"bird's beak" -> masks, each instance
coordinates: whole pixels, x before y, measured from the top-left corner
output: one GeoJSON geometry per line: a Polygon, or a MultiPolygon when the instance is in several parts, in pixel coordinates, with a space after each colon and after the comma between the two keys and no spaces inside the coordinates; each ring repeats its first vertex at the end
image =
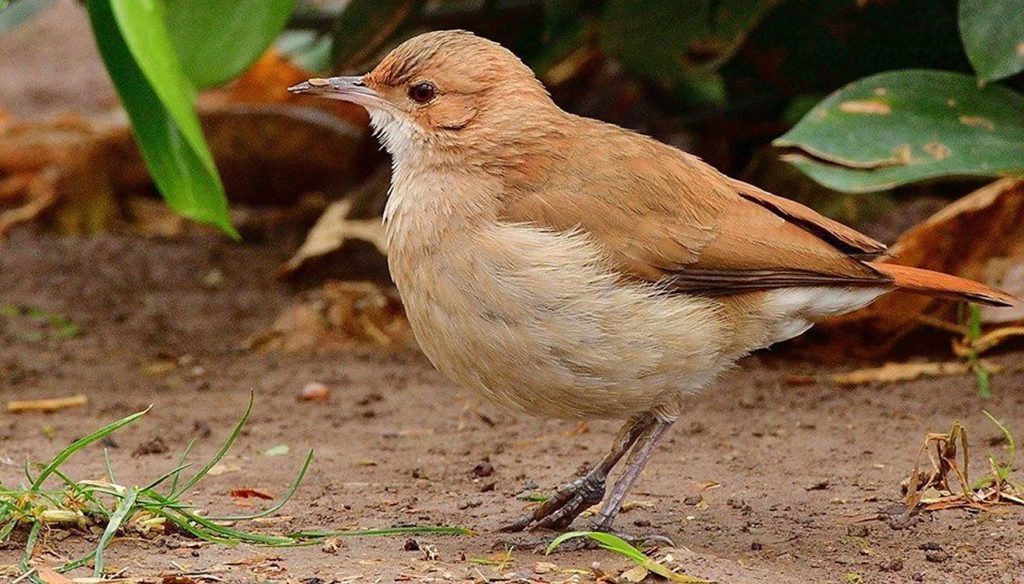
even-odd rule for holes
{"type": "Polygon", "coordinates": [[[366,107],[386,107],[389,103],[375,91],[366,85],[361,76],[344,76],[328,78],[313,78],[288,88],[289,92],[296,94],[318,95],[323,97],[351,102],[366,107]]]}

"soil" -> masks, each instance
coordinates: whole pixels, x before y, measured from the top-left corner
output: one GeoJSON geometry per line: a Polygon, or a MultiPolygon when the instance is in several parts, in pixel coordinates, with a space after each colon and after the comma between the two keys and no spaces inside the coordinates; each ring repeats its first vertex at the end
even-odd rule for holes
{"type": "MultiPolygon", "coordinates": [[[[197,438],[192,460],[211,457],[236,423],[252,391],[256,401],[250,422],[222,467],[229,471],[204,479],[188,498],[196,507],[222,514],[252,511],[250,500],[233,498],[229,491],[248,487],[279,496],[287,487],[308,448],[316,455],[300,490],[276,519],[255,527],[272,534],[295,530],[454,524],[475,530],[473,536],[420,536],[342,539],[339,549],[203,545],[176,535],[115,539],[106,562],[129,578],[198,572],[209,581],[242,582],[421,581],[519,578],[548,581],[593,580],[598,570],[617,577],[631,563],[598,549],[545,556],[537,552],[554,534],[504,535],[495,531],[528,508],[521,494],[548,492],[603,455],[617,427],[613,422],[579,424],[512,416],[456,388],[415,351],[367,347],[297,352],[247,350],[244,343],[303,295],[273,277],[295,246],[293,238],[238,244],[201,231],[167,241],[115,234],[84,238],[61,237],[33,226],[18,228],[0,250],[0,304],[43,310],[75,322],[81,333],[67,339],[27,316],[0,316],[0,394],[4,401],[85,394],[87,405],[50,414],[29,413],[0,415],[0,483],[19,485],[24,462],[46,460],[68,443],[117,418],[153,405],[150,413],[108,443],[112,466],[123,484],[144,484],[172,468],[190,439],[197,438]],[[311,381],[327,385],[328,401],[299,401],[300,390],[311,381]],[[504,558],[509,547],[511,563],[499,568],[476,560],[504,558]],[[287,444],[288,455],[269,456],[267,449],[287,444]]],[[[952,510],[919,515],[909,521],[890,520],[892,510],[903,503],[899,483],[910,473],[926,432],[944,432],[958,419],[971,432],[974,475],[986,473],[988,452],[1005,455],[997,429],[981,414],[984,408],[1024,436],[1024,373],[995,376],[995,399],[981,400],[968,376],[859,388],[788,384],[788,376],[826,373],[818,366],[765,353],[746,360],[701,396],[696,396],[631,495],[632,506],[617,522],[623,531],[662,534],[674,540],[673,563],[689,574],[726,583],[783,582],[1024,582],[1024,509],[1007,506],[996,512],[952,510]]],[[[40,20],[0,40],[0,50],[83,34],[83,23],[64,25],[81,13],[70,0],[40,20]]],[[[96,545],[96,534],[48,532],[38,563],[55,565],[96,545]]],[[[28,90],[29,76],[0,70],[7,108],[33,115],[55,109],[28,90]]],[[[103,477],[102,451],[92,446],[67,462],[64,471],[77,479],[103,477]]],[[[110,90],[86,72],[73,87],[81,109],[110,90]]],[[[0,546],[0,568],[18,562],[18,545],[0,546]]],[[[74,56],[93,72],[95,56],[87,46],[74,56]]],[[[1006,366],[1020,365],[1020,353],[998,359],[1006,366]]],[[[36,62],[34,76],[48,65],[36,62]]]]}
{"type": "MultiPolygon", "coordinates": [[[[0,253],[0,303],[35,308],[73,320],[82,332],[65,340],[26,316],[0,316],[0,385],[5,400],[86,394],[88,405],[51,414],[4,414],[0,419],[0,483],[18,484],[23,462],[45,460],[69,442],[113,420],[152,405],[153,410],[109,445],[112,464],[123,484],[143,484],[171,469],[189,440],[198,435],[194,461],[213,455],[237,420],[251,392],[255,394],[253,417],[225,465],[237,469],[202,481],[189,500],[214,514],[248,511],[229,491],[249,487],[277,495],[286,489],[307,449],[315,450],[314,464],[283,518],[258,528],[267,531],[446,524],[472,528],[476,536],[416,536],[421,551],[405,551],[406,538],[350,538],[332,555],[317,547],[282,549],[190,545],[179,537],[116,540],[107,563],[133,576],[208,570],[227,581],[323,579],[472,578],[495,575],[494,566],[474,565],[473,559],[498,557],[511,544],[514,563],[501,572],[556,581],[568,575],[533,573],[538,562],[619,574],[629,562],[603,551],[571,552],[544,558],[533,550],[553,535],[505,536],[494,531],[527,509],[517,494],[549,491],[603,454],[616,428],[613,423],[578,424],[510,416],[455,388],[414,351],[387,352],[372,347],[301,353],[243,350],[245,339],[266,328],[297,296],[272,276],[289,251],[277,243],[235,244],[213,234],[167,241],[110,235],[78,240],[24,227],[16,231],[0,253]],[[300,390],[309,382],[324,383],[331,392],[328,401],[299,401],[300,390]],[[267,456],[266,450],[282,444],[291,447],[288,456],[267,456]],[[224,276],[219,287],[210,286],[209,272],[216,269],[224,276]],[[440,559],[425,561],[425,546],[435,546],[440,559]]],[[[622,530],[667,535],[679,546],[671,553],[686,572],[722,582],[846,582],[858,573],[867,581],[1020,582],[1024,569],[1024,513],[1017,507],[998,513],[953,510],[921,515],[908,524],[883,520],[855,523],[901,504],[900,482],[910,471],[925,433],[947,431],[954,419],[964,422],[973,437],[975,473],[983,473],[987,442],[1000,434],[980,413],[984,407],[1022,434],[1024,374],[996,376],[996,399],[981,401],[968,377],[852,389],[786,383],[787,375],[822,372],[810,364],[754,356],[694,401],[631,495],[638,505],[619,517],[622,530]]],[[[96,536],[48,537],[44,562],[86,551],[96,536]]],[[[103,471],[101,450],[94,446],[69,461],[64,470],[77,478],[99,478],[103,471]]],[[[0,549],[0,565],[16,563],[17,549],[0,549]]]]}

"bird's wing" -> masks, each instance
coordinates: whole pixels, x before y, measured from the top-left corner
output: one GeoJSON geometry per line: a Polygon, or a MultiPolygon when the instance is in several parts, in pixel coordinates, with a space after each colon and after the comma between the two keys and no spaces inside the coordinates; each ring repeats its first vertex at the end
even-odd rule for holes
{"type": "Polygon", "coordinates": [[[581,230],[601,245],[617,268],[629,277],[664,283],[677,290],[713,295],[796,286],[835,285],[886,285],[892,279],[862,260],[885,251],[885,246],[802,205],[724,176],[697,158],[646,139],[631,136],[610,149],[606,159],[567,157],[559,163],[567,166],[555,177],[549,174],[542,187],[525,189],[507,201],[501,219],[511,222],[528,223],[558,231],[581,230]]]}

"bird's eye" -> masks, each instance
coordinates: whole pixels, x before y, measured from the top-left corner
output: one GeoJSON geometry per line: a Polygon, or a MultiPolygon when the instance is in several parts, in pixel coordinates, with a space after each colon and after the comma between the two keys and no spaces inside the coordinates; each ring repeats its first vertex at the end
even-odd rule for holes
{"type": "Polygon", "coordinates": [[[436,88],[431,82],[422,82],[411,86],[408,93],[411,99],[419,103],[424,103],[428,102],[434,98],[436,94],[436,88]]]}

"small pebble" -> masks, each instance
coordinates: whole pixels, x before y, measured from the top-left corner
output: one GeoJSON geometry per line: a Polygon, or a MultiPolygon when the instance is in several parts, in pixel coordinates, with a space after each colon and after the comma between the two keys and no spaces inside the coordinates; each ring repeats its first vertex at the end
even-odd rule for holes
{"type": "Polygon", "coordinates": [[[333,554],[337,553],[341,546],[341,542],[339,538],[327,538],[324,542],[321,549],[324,553],[333,554]]]}
{"type": "Polygon", "coordinates": [[[329,390],[327,386],[322,383],[316,382],[310,382],[303,387],[300,393],[300,399],[303,401],[323,401],[329,399],[329,390]]]}
{"type": "Polygon", "coordinates": [[[683,503],[686,505],[694,506],[702,502],[703,499],[701,494],[696,494],[694,495],[688,495],[683,499],[683,503]]]}
{"type": "Polygon", "coordinates": [[[481,478],[490,476],[494,473],[494,469],[492,463],[485,461],[478,464],[474,467],[473,472],[474,476],[481,478]]]}
{"type": "Polygon", "coordinates": [[[944,551],[939,550],[937,551],[930,551],[926,552],[925,559],[930,562],[937,563],[943,563],[949,559],[949,554],[944,551]]]}
{"type": "Polygon", "coordinates": [[[763,545],[761,543],[757,542],[752,542],[749,548],[753,551],[760,551],[763,549],[763,545]]]}
{"type": "Polygon", "coordinates": [[[419,543],[413,538],[408,538],[404,544],[404,551],[419,551],[420,549],[419,543]]]}

